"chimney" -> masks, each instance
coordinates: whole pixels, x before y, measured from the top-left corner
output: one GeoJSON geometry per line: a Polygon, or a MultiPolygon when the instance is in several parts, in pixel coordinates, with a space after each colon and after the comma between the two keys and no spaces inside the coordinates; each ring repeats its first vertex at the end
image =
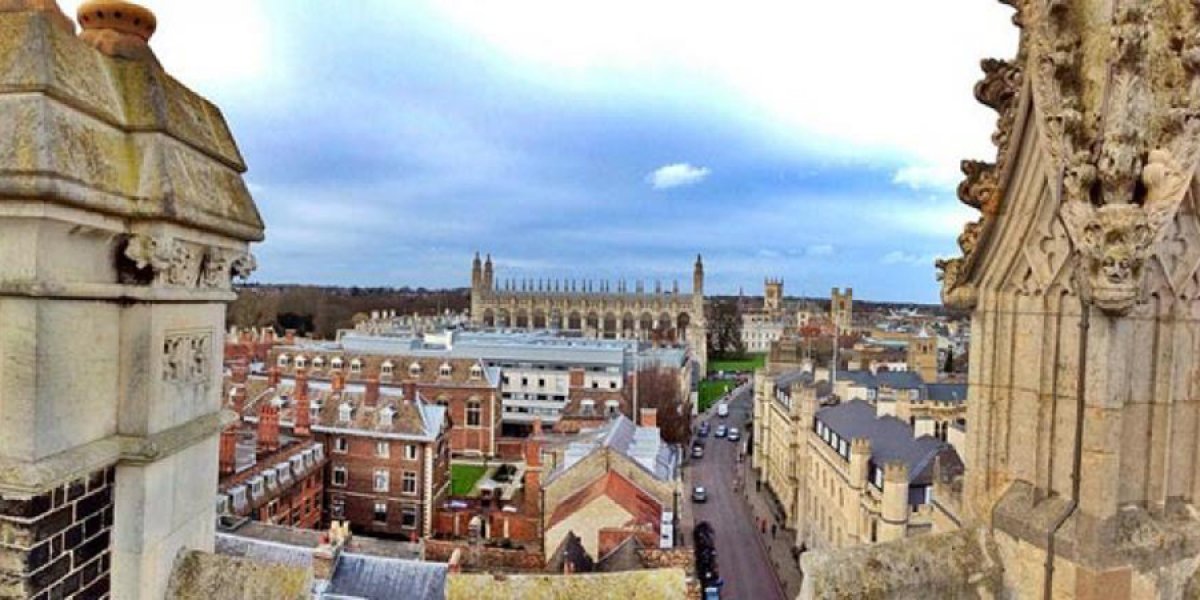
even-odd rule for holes
{"type": "Polygon", "coordinates": [[[298,397],[301,395],[307,396],[308,390],[308,378],[306,369],[296,369],[293,395],[298,397]]]}
{"type": "Polygon", "coordinates": [[[219,455],[219,469],[222,476],[235,474],[236,469],[236,449],[238,433],[238,428],[236,422],[222,430],[220,438],[219,455]]]}
{"type": "Polygon", "coordinates": [[[151,11],[138,5],[117,0],[94,0],[81,4],[77,11],[77,19],[82,28],[79,38],[106,55],[128,59],[155,59],[148,43],[156,28],[156,17],[151,11]]]}
{"type": "Polygon", "coordinates": [[[331,375],[332,382],[331,383],[332,391],[335,393],[339,393],[343,391],[345,386],[345,376],[343,372],[339,370],[334,370],[331,375]]]}
{"type": "Polygon", "coordinates": [[[370,407],[374,407],[378,405],[380,390],[380,379],[376,376],[373,375],[366,380],[364,405],[370,407]]]}
{"type": "Polygon", "coordinates": [[[269,388],[276,388],[279,386],[280,378],[280,372],[277,366],[272,366],[267,370],[268,378],[267,382],[269,388]]]}
{"type": "Polygon", "coordinates": [[[293,434],[299,437],[308,437],[311,433],[311,404],[308,391],[307,380],[301,378],[302,372],[297,378],[297,384],[294,393],[295,402],[294,406],[293,423],[293,434]]]}
{"type": "Polygon", "coordinates": [[[262,338],[262,342],[268,345],[274,345],[275,341],[275,332],[273,327],[267,327],[263,329],[262,338]]]}
{"type": "Polygon", "coordinates": [[[657,422],[657,408],[640,408],[640,425],[643,427],[658,427],[657,422]]]}
{"type": "Polygon", "coordinates": [[[249,369],[243,362],[232,366],[232,383],[244,385],[246,383],[249,369]]]}
{"type": "Polygon", "coordinates": [[[296,340],[296,333],[297,333],[295,329],[286,329],[285,332],[284,343],[287,345],[294,345],[296,340]]]}
{"type": "Polygon", "coordinates": [[[329,532],[322,535],[321,542],[313,552],[312,559],[313,576],[315,580],[328,582],[332,580],[342,551],[349,540],[351,534],[348,522],[335,521],[331,524],[329,532]]]}
{"type": "Polygon", "coordinates": [[[231,401],[233,410],[237,413],[239,420],[244,416],[245,412],[247,396],[247,387],[243,384],[238,384],[233,386],[231,391],[232,397],[231,401]]]}
{"type": "Polygon", "coordinates": [[[258,453],[263,454],[271,454],[279,449],[279,410],[272,400],[262,402],[259,410],[258,435],[258,453]]]}
{"type": "Polygon", "coordinates": [[[239,338],[241,343],[246,344],[252,344],[254,340],[253,335],[253,331],[249,329],[244,329],[246,330],[241,330],[239,338]]]}
{"type": "Polygon", "coordinates": [[[415,402],[417,398],[417,382],[410,380],[403,382],[402,387],[404,399],[405,403],[415,402]]]}
{"type": "Polygon", "coordinates": [[[542,423],[540,418],[535,418],[531,435],[525,440],[523,448],[526,467],[524,482],[523,512],[528,516],[541,515],[541,488],[540,484],[542,423]]]}
{"type": "Polygon", "coordinates": [[[584,378],[585,374],[583,368],[572,368],[569,373],[569,388],[584,388],[584,378]]]}

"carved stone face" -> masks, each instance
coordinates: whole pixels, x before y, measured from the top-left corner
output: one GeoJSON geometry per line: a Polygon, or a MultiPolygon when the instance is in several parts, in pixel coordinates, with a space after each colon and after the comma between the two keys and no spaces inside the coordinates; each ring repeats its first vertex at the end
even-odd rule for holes
{"type": "Polygon", "coordinates": [[[1136,303],[1141,285],[1143,263],[1152,240],[1144,211],[1133,205],[1108,205],[1096,211],[1094,219],[1086,229],[1088,268],[1090,283],[1094,300],[1105,311],[1125,312],[1136,303]]]}

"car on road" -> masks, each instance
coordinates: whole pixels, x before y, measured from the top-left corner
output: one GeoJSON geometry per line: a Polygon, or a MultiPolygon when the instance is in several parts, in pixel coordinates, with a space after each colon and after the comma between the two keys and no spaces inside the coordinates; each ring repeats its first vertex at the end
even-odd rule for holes
{"type": "Polygon", "coordinates": [[[709,433],[710,427],[708,422],[702,422],[699,428],[698,432],[698,436],[704,438],[702,437],[707,437],[709,433]]]}
{"type": "Polygon", "coordinates": [[[703,457],[704,453],[703,446],[699,445],[693,445],[691,452],[691,457],[694,459],[699,459],[703,457]]]}
{"type": "Polygon", "coordinates": [[[727,427],[724,425],[719,425],[716,429],[714,435],[717,438],[725,438],[727,431],[727,427]]]}
{"type": "Polygon", "coordinates": [[[692,494],[693,502],[698,503],[705,503],[707,500],[707,491],[705,487],[700,485],[694,487],[692,494]]]}
{"type": "Polygon", "coordinates": [[[736,428],[730,428],[727,433],[727,438],[729,441],[736,442],[740,440],[740,431],[736,428]]]}
{"type": "Polygon", "coordinates": [[[724,418],[728,416],[729,412],[729,407],[728,403],[722,403],[718,405],[717,413],[718,417],[724,418]]]}

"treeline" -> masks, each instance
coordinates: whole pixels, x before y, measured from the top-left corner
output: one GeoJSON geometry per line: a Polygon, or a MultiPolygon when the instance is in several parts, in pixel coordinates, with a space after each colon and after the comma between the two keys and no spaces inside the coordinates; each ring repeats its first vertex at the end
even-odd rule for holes
{"type": "Polygon", "coordinates": [[[367,315],[376,310],[395,310],[398,315],[427,315],[440,314],[446,311],[461,312],[470,307],[470,293],[468,289],[432,290],[422,288],[336,287],[291,285],[248,285],[237,288],[238,298],[228,309],[226,325],[242,327],[273,325],[279,330],[295,329],[301,334],[321,338],[332,338],[338,329],[353,327],[356,315],[367,315]]]}

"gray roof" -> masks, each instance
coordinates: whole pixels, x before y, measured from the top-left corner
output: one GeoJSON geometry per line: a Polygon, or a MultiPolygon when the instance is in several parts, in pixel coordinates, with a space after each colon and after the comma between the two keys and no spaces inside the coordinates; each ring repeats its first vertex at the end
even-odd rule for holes
{"type": "Polygon", "coordinates": [[[919,373],[912,371],[881,371],[875,374],[865,370],[838,370],[837,375],[837,381],[849,381],[860,386],[875,389],[882,387],[887,387],[895,389],[920,389],[926,386],[919,373]]]}
{"type": "Polygon", "coordinates": [[[623,414],[609,421],[602,427],[581,432],[576,439],[567,445],[561,466],[547,477],[547,482],[552,481],[580,461],[600,449],[606,447],[626,456],[660,481],[670,481],[676,477],[677,455],[675,448],[663,442],[658,427],[640,427],[636,425],[623,414]]]}
{"type": "Polygon", "coordinates": [[[325,594],[329,598],[359,598],[373,600],[399,598],[415,600],[439,600],[444,598],[448,565],[443,563],[433,563],[351,554],[343,554],[338,563],[332,580],[325,594]]]}
{"type": "Polygon", "coordinates": [[[940,402],[961,403],[965,402],[967,397],[967,384],[929,384],[927,387],[927,396],[929,400],[940,402]]]}
{"type": "Polygon", "coordinates": [[[892,462],[904,462],[908,464],[910,484],[928,482],[934,457],[947,450],[955,452],[950,445],[931,436],[923,436],[914,439],[912,428],[906,423],[892,416],[877,417],[873,405],[858,399],[817,410],[816,419],[823,423],[842,438],[848,440],[863,438],[871,440],[871,461],[880,466],[892,462]]]}
{"type": "Polygon", "coordinates": [[[789,389],[792,384],[799,383],[808,383],[812,382],[813,378],[812,374],[801,370],[792,370],[779,375],[775,378],[775,386],[782,389],[789,389]]]}

